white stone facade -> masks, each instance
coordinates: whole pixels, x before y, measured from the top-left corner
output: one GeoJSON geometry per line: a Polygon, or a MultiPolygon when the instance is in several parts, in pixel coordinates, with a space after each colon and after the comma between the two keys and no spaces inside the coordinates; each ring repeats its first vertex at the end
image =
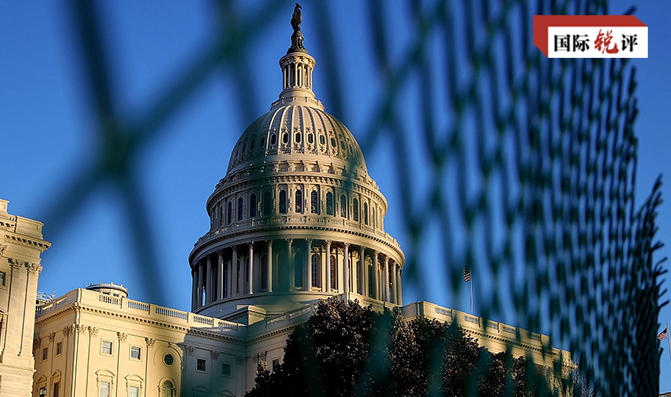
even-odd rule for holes
{"type": "Polygon", "coordinates": [[[33,374],[34,370],[33,347],[34,316],[38,277],[41,270],[40,254],[50,247],[50,243],[44,240],[42,234],[42,222],[8,214],[8,201],[0,199],[0,366],[0,395],[25,397],[31,394],[33,374]]]}

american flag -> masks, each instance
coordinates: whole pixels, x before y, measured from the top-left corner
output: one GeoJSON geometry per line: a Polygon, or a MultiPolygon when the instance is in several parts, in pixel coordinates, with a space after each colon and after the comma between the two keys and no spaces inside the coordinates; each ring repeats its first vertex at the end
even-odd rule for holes
{"type": "Polygon", "coordinates": [[[667,339],[668,329],[668,325],[657,337],[657,338],[659,341],[663,341],[663,340],[667,339]]]}
{"type": "Polygon", "coordinates": [[[469,268],[468,270],[466,266],[464,266],[463,269],[463,275],[464,279],[466,282],[470,282],[471,280],[471,273],[469,268]]]}

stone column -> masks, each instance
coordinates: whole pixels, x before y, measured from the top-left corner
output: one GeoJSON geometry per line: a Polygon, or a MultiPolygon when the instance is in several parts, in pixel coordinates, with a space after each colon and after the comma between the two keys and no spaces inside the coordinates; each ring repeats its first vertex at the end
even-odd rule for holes
{"type": "Polygon", "coordinates": [[[384,264],[383,284],[383,299],[388,302],[392,302],[389,296],[390,287],[389,289],[389,258],[390,257],[386,256],[384,264]]]}
{"type": "Polygon", "coordinates": [[[349,262],[350,264],[349,255],[349,244],[344,242],[343,270],[343,291],[344,293],[348,293],[350,292],[349,281],[349,262]]]}
{"type": "Polygon", "coordinates": [[[331,282],[331,257],[330,259],[331,241],[327,239],[326,244],[326,292],[330,292],[332,287],[331,282]]]}
{"type": "Polygon", "coordinates": [[[231,282],[232,286],[231,291],[231,296],[237,296],[239,291],[238,290],[239,283],[238,282],[238,265],[237,250],[235,246],[232,249],[232,260],[231,264],[232,272],[231,282]]]}
{"type": "Polygon", "coordinates": [[[272,285],[273,277],[273,272],[272,274],[273,266],[273,256],[272,247],[273,241],[271,240],[269,241],[268,242],[268,251],[267,258],[268,256],[267,266],[268,266],[266,275],[267,279],[267,288],[268,292],[272,292],[273,288],[273,283],[272,285]]]}
{"type": "Polygon", "coordinates": [[[360,293],[365,296],[367,296],[367,267],[365,261],[365,250],[364,246],[360,246],[359,251],[359,264],[361,275],[361,288],[360,293]]]}
{"type": "Polygon", "coordinates": [[[307,280],[308,281],[303,283],[306,287],[306,290],[310,291],[312,287],[312,274],[311,259],[312,239],[308,239],[306,240],[307,244],[307,254],[305,260],[305,265],[306,271],[303,272],[306,276],[307,280]]]}
{"type": "Polygon", "coordinates": [[[397,272],[397,266],[394,262],[392,272],[393,280],[392,293],[393,303],[398,304],[398,296],[397,291],[398,281],[397,272]]]}
{"type": "Polygon", "coordinates": [[[254,257],[253,242],[249,242],[251,243],[248,243],[249,249],[249,254],[248,275],[249,278],[248,283],[248,292],[249,294],[253,294],[253,267],[254,257]]]}
{"type": "Polygon", "coordinates": [[[206,281],[205,300],[205,304],[207,304],[211,303],[212,299],[212,275],[211,268],[212,270],[211,261],[211,256],[207,254],[206,261],[206,281]]]}
{"type": "Polygon", "coordinates": [[[191,310],[194,311],[197,307],[197,303],[198,281],[198,277],[197,266],[194,266],[191,273],[192,273],[192,297],[191,310]]]}
{"type": "Polygon", "coordinates": [[[232,296],[233,296],[232,290],[233,292],[232,275],[232,254],[231,252],[231,257],[227,262],[227,266],[226,264],[227,269],[226,280],[227,286],[226,297],[228,298],[232,296]]]}
{"type": "Polygon", "coordinates": [[[288,285],[290,291],[291,290],[293,285],[294,285],[295,274],[295,270],[292,255],[292,247],[293,239],[286,239],[288,248],[287,255],[288,259],[287,261],[289,269],[289,281],[288,285]]]}
{"type": "Polygon", "coordinates": [[[202,306],[203,304],[203,290],[204,276],[204,272],[202,268],[202,260],[198,262],[198,298],[197,296],[198,307],[202,306]]]}
{"type": "Polygon", "coordinates": [[[379,286],[378,265],[378,251],[374,251],[373,262],[373,271],[374,291],[373,298],[378,299],[380,299],[379,294],[379,286]]]}
{"type": "Polygon", "coordinates": [[[398,279],[397,292],[398,304],[401,305],[402,305],[402,270],[399,264],[398,271],[398,279]]]}
{"type": "Polygon", "coordinates": [[[351,292],[354,293],[358,293],[358,287],[357,283],[358,275],[357,263],[354,259],[354,250],[350,252],[351,280],[351,292]]]}
{"type": "Polygon", "coordinates": [[[222,300],[224,297],[224,281],[225,283],[224,274],[223,252],[219,250],[218,255],[218,272],[217,276],[218,276],[217,286],[216,291],[217,289],[217,300],[222,300]]]}

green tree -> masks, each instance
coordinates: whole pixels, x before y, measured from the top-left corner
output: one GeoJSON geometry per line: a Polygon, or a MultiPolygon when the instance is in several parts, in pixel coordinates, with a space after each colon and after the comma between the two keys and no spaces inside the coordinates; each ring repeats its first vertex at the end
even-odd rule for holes
{"type": "Polygon", "coordinates": [[[271,373],[262,362],[257,369],[256,385],[246,396],[251,397],[265,397],[282,395],[305,396],[425,396],[430,395],[461,396],[478,394],[482,396],[503,396],[508,388],[517,397],[526,397],[526,365],[523,357],[514,359],[504,353],[494,355],[479,346],[475,339],[466,335],[461,327],[421,318],[406,322],[400,313],[387,310],[383,313],[374,313],[370,307],[361,307],[359,303],[332,298],[318,303],[314,315],[305,323],[297,327],[288,338],[283,362],[271,373]]]}

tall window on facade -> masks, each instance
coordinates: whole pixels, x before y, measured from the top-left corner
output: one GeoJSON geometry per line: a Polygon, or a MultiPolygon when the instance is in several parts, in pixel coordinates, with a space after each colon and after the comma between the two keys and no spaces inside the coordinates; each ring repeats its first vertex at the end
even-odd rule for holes
{"type": "Polygon", "coordinates": [[[237,262],[237,269],[236,276],[237,274],[236,283],[236,293],[240,293],[240,281],[241,275],[240,277],[241,269],[241,268],[239,260],[237,262]]]}
{"type": "Polygon", "coordinates": [[[139,387],[135,386],[129,386],[128,392],[128,396],[131,397],[139,397],[139,387]]]}
{"type": "Polygon", "coordinates": [[[282,190],[281,190],[279,194],[279,212],[283,214],[287,214],[287,195],[286,191],[282,190]]]}
{"type": "Polygon", "coordinates": [[[312,191],[311,194],[311,200],[310,198],[311,204],[311,213],[319,214],[319,201],[318,194],[316,191],[312,191]]]}
{"type": "Polygon", "coordinates": [[[268,256],[264,254],[261,258],[260,265],[260,275],[261,279],[260,281],[261,289],[267,289],[268,262],[268,256]]]}
{"type": "Polygon", "coordinates": [[[363,268],[361,266],[361,260],[358,260],[356,263],[357,274],[356,275],[357,277],[355,281],[356,285],[356,291],[354,291],[362,294],[362,290],[363,290],[361,281],[362,277],[362,272],[363,268]]]}
{"type": "Polygon", "coordinates": [[[238,200],[237,215],[237,220],[240,221],[243,219],[243,200],[241,196],[238,200]]]}
{"type": "Polygon", "coordinates": [[[54,382],[53,387],[53,397],[59,397],[60,393],[60,382],[54,382]]]}
{"type": "Polygon", "coordinates": [[[228,202],[227,211],[227,224],[231,224],[233,219],[232,202],[230,201],[228,202]]]}
{"type": "Polygon", "coordinates": [[[368,281],[368,286],[369,296],[371,297],[375,297],[373,277],[375,277],[374,272],[373,266],[372,265],[368,265],[368,278],[367,283],[368,281]]]}
{"type": "Polygon", "coordinates": [[[263,216],[270,216],[272,212],[272,200],[271,193],[267,191],[264,193],[263,200],[263,216]]]}
{"type": "Polygon", "coordinates": [[[353,220],[358,222],[359,220],[359,204],[357,199],[355,197],[353,200],[353,205],[352,209],[353,215],[352,213],[353,219],[353,220]]]}
{"type": "Polygon", "coordinates": [[[253,218],[257,216],[257,199],[256,194],[251,194],[250,197],[250,201],[249,214],[250,218],[253,218]]]}
{"type": "Polygon", "coordinates": [[[313,287],[317,287],[317,288],[321,287],[321,277],[320,270],[319,255],[315,254],[314,253],[311,257],[311,286],[313,287]]]}
{"type": "Polygon", "coordinates": [[[297,288],[301,288],[303,285],[303,255],[299,253],[294,256],[294,286],[297,288]]]}
{"type": "Polygon", "coordinates": [[[99,397],[109,397],[110,395],[110,382],[106,381],[100,381],[99,384],[99,397]]]}
{"type": "Polygon", "coordinates": [[[347,199],[345,195],[341,195],[340,202],[340,213],[341,217],[346,218],[347,216],[347,199]]]}
{"type": "Polygon", "coordinates": [[[223,291],[223,296],[226,297],[229,295],[228,287],[229,277],[228,267],[226,264],[224,267],[224,272],[223,291]]]}
{"type": "Polygon", "coordinates": [[[338,280],[337,268],[336,257],[333,255],[331,255],[331,279],[330,281],[332,290],[333,289],[337,289],[337,278],[338,280]]]}
{"type": "Polygon", "coordinates": [[[363,220],[365,225],[368,225],[368,206],[366,202],[364,202],[363,205],[363,220]]]}
{"type": "Polygon", "coordinates": [[[298,213],[302,213],[303,211],[303,201],[302,192],[301,190],[297,190],[295,194],[295,212],[298,213]]]}
{"type": "Polygon", "coordinates": [[[161,395],[163,397],[175,397],[176,395],[176,391],[174,385],[171,381],[165,381],[162,386],[161,395]]]}
{"type": "Polygon", "coordinates": [[[334,205],[333,200],[333,196],[332,192],[327,192],[326,197],[326,211],[327,215],[334,215],[333,206],[334,205]]]}

